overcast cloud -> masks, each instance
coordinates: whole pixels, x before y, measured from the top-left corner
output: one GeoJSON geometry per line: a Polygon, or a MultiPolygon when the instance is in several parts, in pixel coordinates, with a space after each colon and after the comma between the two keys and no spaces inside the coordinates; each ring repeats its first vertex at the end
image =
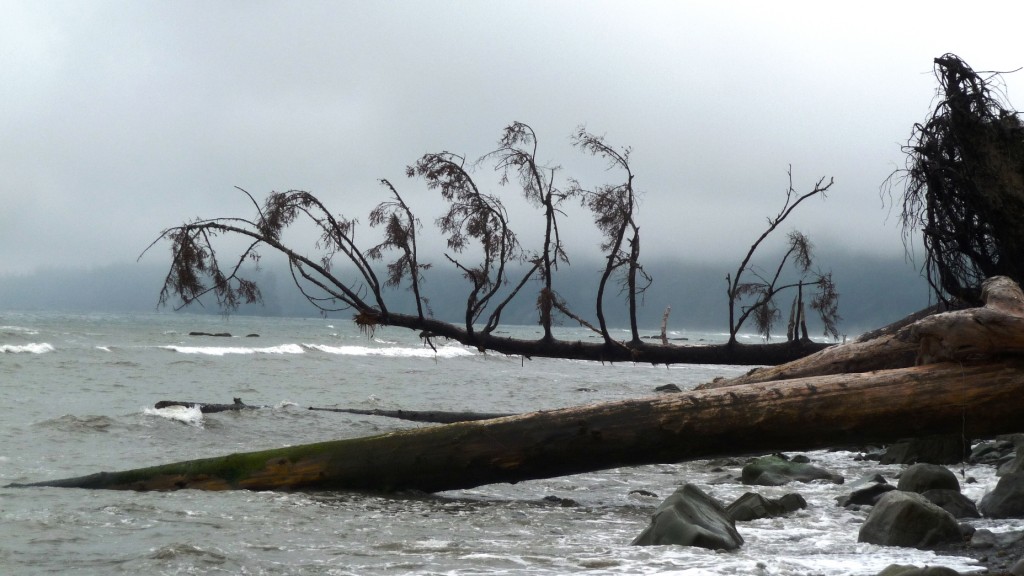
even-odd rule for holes
{"type": "MultiPolygon", "coordinates": [[[[617,176],[570,148],[569,136],[580,123],[617,145],[632,145],[637,187],[645,193],[641,215],[646,252],[692,259],[725,258],[735,262],[784,199],[789,164],[798,190],[807,190],[822,176],[836,178],[828,200],[807,205],[792,222],[821,246],[901,257],[899,224],[879,197],[879,184],[905,161],[899,147],[928,112],[935,93],[932,58],[953,51],[977,70],[1012,70],[1024,65],[1019,35],[1024,6],[1009,2],[994,11],[964,10],[963,2],[552,2],[249,2],[5,1],[0,33],[0,274],[25,273],[41,268],[98,266],[133,261],[161,229],[198,216],[251,215],[252,207],[233,187],[240,186],[260,197],[272,190],[305,189],[318,194],[335,210],[361,219],[384,194],[376,179],[392,179],[428,224],[439,212],[437,201],[420,182],[404,178],[404,167],[426,152],[448,150],[474,157],[493,149],[503,126],[516,120],[531,124],[540,137],[541,157],[591,186],[617,176]]],[[[575,243],[597,242],[583,212],[564,225],[575,243]]],[[[1024,101],[1024,72],[1006,77],[1011,104],[1024,101]]],[[[521,225],[530,214],[513,212],[521,225]]]]}

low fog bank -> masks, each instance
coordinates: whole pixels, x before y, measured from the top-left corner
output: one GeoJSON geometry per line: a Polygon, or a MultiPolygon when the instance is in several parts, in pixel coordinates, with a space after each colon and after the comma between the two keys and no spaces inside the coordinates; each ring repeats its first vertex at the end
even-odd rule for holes
{"type": "MultiPolygon", "coordinates": [[[[85,270],[47,270],[28,275],[0,277],[0,310],[91,312],[156,312],[159,292],[167,269],[159,264],[143,263],[119,265],[85,270]]],[[[928,286],[914,264],[897,259],[858,255],[833,256],[828,263],[840,293],[841,334],[853,335],[890,323],[929,304],[928,286]]],[[[735,270],[735,263],[697,264],[660,260],[645,265],[655,281],[646,294],[638,317],[641,328],[658,331],[665,307],[672,306],[668,329],[727,330],[728,317],[725,275],[735,270]]],[[[249,315],[312,317],[319,314],[292,285],[287,267],[269,265],[254,273],[263,288],[264,304],[243,306],[237,313],[249,315]]],[[[555,278],[555,287],[577,314],[589,320],[594,318],[594,302],[601,264],[595,261],[563,266],[555,278]]],[[[429,270],[423,289],[435,317],[460,323],[468,284],[456,271],[439,267],[429,270]]],[[[504,324],[535,324],[537,315],[532,296],[524,291],[502,316],[504,324]]],[[[606,316],[610,326],[624,327],[629,325],[625,301],[615,284],[606,295],[606,316]]],[[[403,289],[388,295],[393,310],[412,311],[411,294],[403,289]]],[[[221,313],[212,301],[204,307],[192,306],[189,313],[221,313]]],[[[779,307],[785,311],[792,298],[792,293],[779,296],[779,307]]],[[[808,324],[813,334],[821,332],[818,323],[808,324]]],[[[349,312],[330,313],[331,317],[348,317],[349,312]]],[[[563,326],[573,322],[563,318],[563,326]]]]}

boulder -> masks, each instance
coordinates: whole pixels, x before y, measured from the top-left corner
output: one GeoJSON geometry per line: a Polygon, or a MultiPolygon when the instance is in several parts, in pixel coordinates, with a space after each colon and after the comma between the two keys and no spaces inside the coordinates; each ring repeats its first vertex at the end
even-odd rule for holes
{"type": "Polygon", "coordinates": [[[746,521],[764,518],[781,516],[799,509],[807,508],[807,501],[799,494],[793,493],[787,494],[777,499],[769,499],[752,492],[748,492],[726,507],[726,511],[734,521],[746,521]]]}
{"type": "Polygon", "coordinates": [[[950,513],[930,502],[920,494],[896,490],[885,494],[871,511],[859,532],[858,541],[877,545],[911,547],[922,549],[932,548],[946,544],[959,543],[962,539],[960,530],[956,520],[950,513]]]}
{"type": "Polygon", "coordinates": [[[943,466],[932,464],[920,463],[912,465],[902,472],[897,485],[897,489],[910,492],[922,493],[928,490],[939,489],[960,491],[960,486],[955,474],[943,466]]]}
{"type": "Polygon", "coordinates": [[[1016,453],[1008,455],[1000,462],[997,471],[997,476],[1005,476],[1014,473],[1024,471],[1024,451],[1017,449],[1016,453]]]}
{"type": "Polygon", "coordinates": [[[843,477],[832,473],[826,470],[807,463],[799,462],[793,462],[780,455],[772,455],[756,459],[744,466],[741,472],[742,483],[748,485],[778,486],[786,484],[792,481],[809,482],[816,480],[826,480],[838,484],[843,483],[843,477]]]}
{"type": "Polygon", "coordinates": [[[946,489],[930,489],[921,493],[926,499],[944,509],[958,519],[967,518],[980,518],[981,516],[974,501],[968,498],[958,491],[946,489]]]}
{"type": "Polygon", "coordinates": [[[1015,472],[1001,477],[993,490],[983,497],[979,506],[979,510],[984,517],[995,518],[1024,518],[1024,472],[1015,472]]]}
{"type": "Polygon", "coordinates": [[[998,439],[979,443],[973,450],[969,458],[969,462],[977,464],[993,464],[999,461],[1013,452],[1015,448],[1014,442],[1007,439],[998,439]]]}
{"type": "Polygon", "coordinates": [[[942,464],[954,464],[964,461],[969,455],[970,446],[965,443],[960,435],[955,434],[951,435],[929,436],[920,438],[908,439],[890,445],[879,461],[883,464],[908,464],[919,463],[942,464]]]}
{"type": "Polygon", "coordinates": [[[650,524],[630,545],[674,545],[693,546],[711,549],[733,550],[743,545],[743,539],[735,528],[735,524],[722,505],[692,484],[686,484],[670,496],[657,508],[652,516],[650,524]]]}

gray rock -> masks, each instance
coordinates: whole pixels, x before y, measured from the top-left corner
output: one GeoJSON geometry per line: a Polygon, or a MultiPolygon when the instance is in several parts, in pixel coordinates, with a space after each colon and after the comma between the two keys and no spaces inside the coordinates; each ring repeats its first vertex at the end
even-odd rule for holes
{"type": "Polygon", "coordinates": [[[741,479],[743,484],[752,485],[778,486],[794,481],[807,482],[824,479],[837,484],[843,483],[843,477],[832,473],[826,470],[807,463],[797,462],[792,462],[778,455],[773,455],[756,459],[744,466],[741,472],[741,479]]]}
{"type": "Polygon", "coordinates": [[[957,543],[961,541],[961,533],[955,518],[948,512],[930,502],[919,494],[897,490],[885,494],[869,514],[859,532],[858,541],[880,545],[910,547],[925,549],[947,544],[957,543]]]}
{"type": "Polygon", "coordinates": [[[764,518],[781,516],[799,509],[806,508],[807,504],[806,500],[798,494],[794,493],[787,494],[777,499],[769,499],[755,493],[747,492],[741,496],[735,501],[726,507],[726,511],[734,521],[746,521],[764,518]]]}
{"type": "Polygon", "coordinates": [[[960,491],[960,486],[955,474],[943,466],[931,464],[919,463],[908,467],[901,475],[897,485],[897,489],[910,492],[922,493],[928,490],[937,489],[946,489],[960,491]]]}
{"type": "Polygon", "coordinates": [[[1024,472],[1016,472],[1001,477],[994,489],[983,497],[979,506],[979,510],[985,517],[994,518],[1024,518],[1024,472]]]}
{"type": "Polygon", "coordinates": [[[883,481],[884,482],[874,484],[855,490],[848,495],[836,497],[837,505],[844,508],[854,506],[874,506],[881,497],[888,492],[896,489],[896,487],[883,481]]]}
{"type": "Polygon", "coordinates": [[[1005,460],[999,464],[997,471],[997,476],[1004,476],[1018,472],[1024,471],[1024,450],[1019,449],[1011,456],[1007,456],[1005,460]]]}
{"type": "Polygon", "coordinates": [[[970,542],[971,548],[1008,548],[1016,545],[1024,539],[1024,532],[1016,532],[994,533],[987,529],[982,528],[976,530],[972,536],[970,542]]]}
{"type": "Polygon", "coordinates": [[[925,566],[924,568],[911,565],[901,565],[893,564],[882,570],[877,576],[959,576],[960,573],[950,568],[944,567],[935,567],[925,566]]]}
{"type": "Polygon", "coordinates": [[[1024,557],[1015,563],[1009,570],[1009,573],[1015,576],[1024,576],[1024,557]]]}
{"type": "Polygon", "coordinates": [[[980,518],[981,516],[975,503],[958,491],[945,489],[931,489],[921,493],[926,499],[944,509],[958,519],[967,518],[980,518]]]}
{"type": "Polygon", "coordinates": [[[666,499],[653,513],[650,525],[630,544],[635,545],[671,545],[694,546],[711,549],[733,550],[743,545],[743,539],[735,528],[735,524],[721,504],[692,484],[686,484],[666,499]]]}
{"type": "Polygon", "coordinates": [[[879,462],[883,464],[907,464],[920,463],[943,464],[954,464],[964,461],[969,455],[969,446],[965,444],[961,436],[957,434],[949,435],[932,436],[903,440],[889,446],[879,462]]]}

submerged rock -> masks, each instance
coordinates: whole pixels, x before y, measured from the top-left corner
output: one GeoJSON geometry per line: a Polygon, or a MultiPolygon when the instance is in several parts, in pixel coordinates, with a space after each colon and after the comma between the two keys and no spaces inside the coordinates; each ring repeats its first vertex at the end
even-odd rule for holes
{"type": "Polygon", "coordinates": [[[655,510],[649,525],[630,545],[672,545],[694,546],[711,549],[733,550],[743,545],[743,539],[735,529],[735,523],[720,503],[703,492],[693,484],[686,484],[670,496],[655,510]]]}
{"type": "Polygon", "coordinates": [[[838,484],[843,483],[843,477],[832,473],[824,469],[807,463],[790,461],[779,455],[772,455],[756,459],[743,467],[741,474],[742,483],[749,485],[780,486],[792,481],[809,482],[823,479],[838,484]]]}
{"type": "Polygon", "coordinates": [[[862,506],[874,506],[883,495],[891,491],[896,490],[896,487],[884,481],[883,480],[856,490],[847,495],[836,497],[837,504],[841,507],[848,508],[862,506]]]}
{"type": "Polygon", "coordinates": [[[920,494],[896,490],[885,494],[869,514],[858,535],[858,541],[877,545],[911,547],[921,549],[932,548],[961,541],[962,537],[957,521],[950,513],[930,502],[920,494]]]}
{"type": "Polygon", "coordinates": [[[959,576],[960,573],[950,568],[944,567],[933,567],[931,566],[919,567],[912,565],[901,565],[893,564],[882,570],[877,576],[959,576]]]}

